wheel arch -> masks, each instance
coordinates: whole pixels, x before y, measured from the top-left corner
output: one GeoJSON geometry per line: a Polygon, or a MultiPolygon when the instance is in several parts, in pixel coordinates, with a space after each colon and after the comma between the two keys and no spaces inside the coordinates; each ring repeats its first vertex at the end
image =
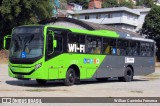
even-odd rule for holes
{"type": "Polygon", "coordinates": [[[73,65],[70,65],[68,69],[71,68],[73,68],[75,72],[76,76],[76,77],[80,79],[80,71],[79,67],[75,64],[71,64],[73,65]]]}

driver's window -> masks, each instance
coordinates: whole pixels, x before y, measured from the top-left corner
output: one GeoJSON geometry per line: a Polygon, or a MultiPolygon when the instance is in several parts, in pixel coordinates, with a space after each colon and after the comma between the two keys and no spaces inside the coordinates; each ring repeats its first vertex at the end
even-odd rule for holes
{"type": "Polygon", "coordinates": [[[52,34],[48,34],[47,39],[47,45],[48,43],[47,48],[47,53],[49,54],[53,53],[54,49],[53,44],[53,35],[52,34]]]}
{"type": "Polygon", "coordinates": [[[54,51],[57,52],[62,52],[62,49],[63,45],[62,47],[63,41],[63,40],[61,36],[59,34],[59,36],[55,34],[54,40],[58,41],[57,42],[57,47],[54,48],[54,51]]]}

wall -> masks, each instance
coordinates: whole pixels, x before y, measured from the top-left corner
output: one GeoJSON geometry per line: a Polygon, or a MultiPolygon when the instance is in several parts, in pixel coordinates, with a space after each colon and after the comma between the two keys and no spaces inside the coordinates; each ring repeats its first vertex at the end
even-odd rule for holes
{"type": "Polygon", "coordinates": [[[137,29],[135,30],[140,30],[142,27],[145,20],[145,18],[148,13],[149,12],[141,12],[141,14],[139,18],[138,17],[138,22],[137,29]]]}
{"type": "MultiPolygon", "coordinates": [[[[136,15],[125,12],[113,12],[115,13],[99,13],[100,16],[102,16],[98,19],[97,20],[96,15],[99,15],[97,14],[85,14],[75,15],[74,18],[77,19],[84,21],[96,23],[101,24],[110,24],[115,25],[124,24],[128,24],[128,28],[126,29],[134,31],[135,27],[136,25],[137,27],[138,16],[136,15]],[[89,19],[85,19],[85,15],[86,16],[89,15],[89,19]],[[110,14],[111,18],[109,18],[109,14],[110,14]]],[[[126,27],[127,26],[123,27],[126,28],[126,27]]]]}
{"type": "Polygon", "coordinates": [[[88,4],[88,8],[91,9],[98,8],[102,8],[102,0],[91,0],[88,4]]]}

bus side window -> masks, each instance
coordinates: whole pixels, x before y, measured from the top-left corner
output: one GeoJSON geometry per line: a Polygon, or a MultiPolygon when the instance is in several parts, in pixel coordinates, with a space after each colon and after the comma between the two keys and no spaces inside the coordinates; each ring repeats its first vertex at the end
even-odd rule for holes
{"type": "Polygon", "coordinates": [[[117,44],[117,55],[128,55],[129,41],[120,39],[118,39],[117,44]]]}
{"type": "Polygon", "coordinates": [[[154,43],[150,43],[150,46],[151,56],[155,55],[154,54],[154,43]]]}
{"type": "Polygon", "coordinates": [[[77,45],[78,42],[78,36],[76,36],[76,34],[73,33],[68,33],[68,39],[67,39],[67,42],[68,42],[68,49],[67,49],[68,52],[77,52],[75,51],[75,48],[72,48],[76,46],[73,46],[73,45],[77,45]],[[70,46],[69,45],[70,45],[70,46]],[[72,46],[71,46],[72,45],[72,46]]]}
{"type": "Polygon", "coordinates": [[[81,34],[82,35],[78,35],[79,37],[79,45],[83,45],[84,46],[84,50],[83,52],[82,50],[78,52],[81,53],[86,53],[86,45],[85,44],[86,36],[81,34]]]}
{"type": "Polygon", "coordinates": [[[154,50],[154,49],[153,46],[154,48],[153,43],[145,42],[141,42],[141,56],[153,56],[154,50]]]}
{"type": "Polygon", "coordinates": [[[112,55],[110,54],[115,55],[116,55],[117,51],[116,46],[116,39],[104,38],[103,39],[103,54],[107,54],[112,55]]]}
{"type": "Polygon", "coordinates": [[[61,36],[55,35],[54,41],[55,39],[57,42],[57,47],[54,48],[54,51],[57,52],[62,52],[63,50],[62,49],[63,45],[62,47],[63,41],[63,40],[61,36]]]}
{"type": "Polygon", "coordinates": [[[81,53],[85,53],[85,48],[86,50],[85,45],[86,47],[85,42],[85,35],[74,33],[69,33],[68,36],[68,42],[67,40],[68,44],[68,52],[81,53]]]}
{"type": "Polygon", "coordinates": [[[111,54],[111,46],[107,45],[109,46],[104,47],[105,49],[104,53],[107,54],[111,54]]]}
{"type": "Polygon", "coordinates": [[[109,39],[105,38],[103,38],[103,54],[111,54],[111,46],[109,44],[109,39]]]}
{"type": "Polygon", "coordinates": [[[87,53],[96,54],[101,54],[101,37],[87,36],[87,53]]]}
{"type": "Polygon", "coordinates": [[[151,56],[150,46],[149,42],[146,42],[146,56],[151,56]]]}
{"type": "Polygon", "coordinates": [[[133,56],[131,55],[135,56],[139,56],[140,54],[140,42],[136,41],[130,41],[129,55],[133,56]]]}
{"type": "Polygon", "coordinates": [[[48,34],[47,37],[47,43],[48,41],[47,46],[47,53],[49,56],[52,52],[53,53],[54,50],[53,45],[53,36],[50,34],[48,34]]]}
{"type": "Polygon", "coordinates": [[[148,56],[153,56],[154,52],[154,45],[155,44],[151,43],[148,42],[147,55],[148,56]]]}

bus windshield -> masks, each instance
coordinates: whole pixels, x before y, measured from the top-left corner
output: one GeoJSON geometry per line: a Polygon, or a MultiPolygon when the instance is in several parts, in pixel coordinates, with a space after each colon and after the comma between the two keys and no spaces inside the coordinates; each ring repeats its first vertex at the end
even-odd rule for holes
{"type": "Polygon", "coordinates": [[[9,57],[12,58],[34,58],[42,56],[43,52],[43,41],[44,43],[43,39],[42,32],[41,34],[39,30],[38,29],[37,32],[33,32],[37,30],[35,30],[35,28],[19,28],[18,30],[18,28],[13,31],[13,32],[10,48],[9,53],[9,57]]]}

